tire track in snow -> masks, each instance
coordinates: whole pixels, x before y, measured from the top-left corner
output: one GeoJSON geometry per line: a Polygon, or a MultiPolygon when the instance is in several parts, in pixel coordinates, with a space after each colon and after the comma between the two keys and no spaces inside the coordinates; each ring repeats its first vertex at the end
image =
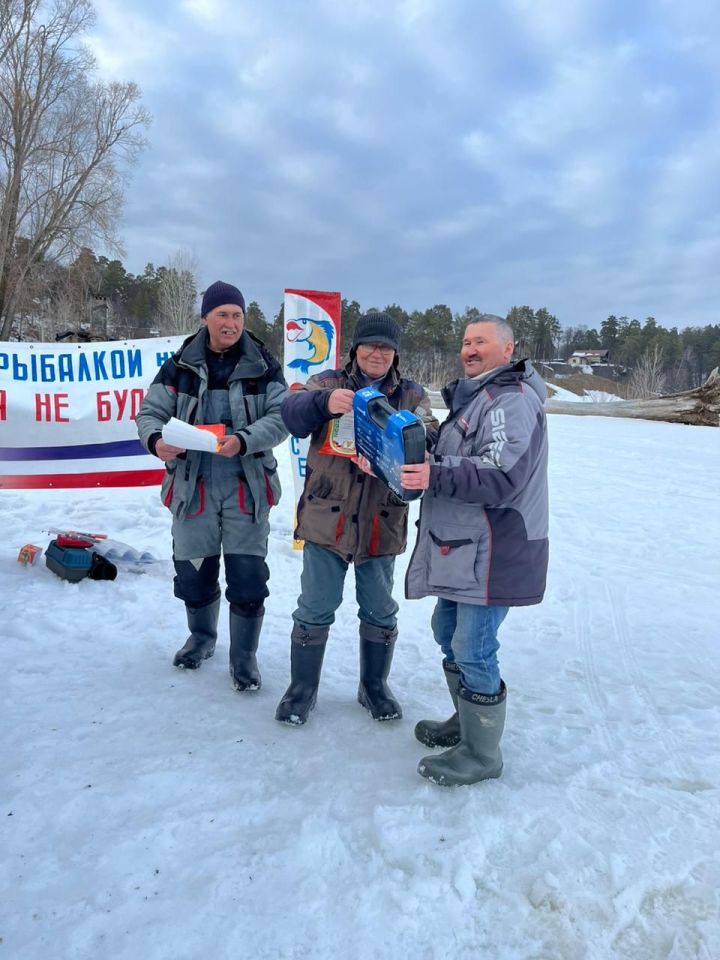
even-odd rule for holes
{"type": "MultiPolygon", "coordinates": [[[[717,591],[717,577],[713,572],[695,571],[691,574],[686,574],[681,570],[669,572],[666,565],[659,565],[651,569],[653,582],[659,581],[673,588],[684,587],[689,591],[708,590],[717,591]]],[[[635,563],[625,562],[621,559],[613,558],[612,568],[615,579],[630,582],[636,581],[639,576],[648,576],[648,559],[640,556],[635,563]]]]}
{"type": "MultiPolygon", "coordinates": [[[[577,600],[573,607],[573,624],[582,656],[585,688],[592,709],[591,726],[602,742],[605,755],[602,759],[614,763],[616,758],[625,754],[627,745],[621,733],[614,730],[608,716],[608,699],[599,681],[591,630],[587,624],[587,611],[592,610],[588,590],[583,583],[572,581],[577,593],[577,600]]],[[[597,790],[584,784],[569,783],[568,788],[568,799],[577,812],[587,821],[593,823],[605,823],[605,817],[597,790]]],[[[621,626],[616,624],[612,611],[614,600],[608,589],[607,598],[611,611],[613,629],[616,634],[626,674],[643,705],[648,706],[639,689],[637,661],[633,661],[635,669],[632,675],[627,661],[629,641],[626,621],[624,638],[620,637],[621,626]]],[[[688,804],[663,790],[663,803],[684,816],[688,814],[688,804]]],[[[602,593],[593,594],[595,602],[602,601],[602,593]]],[[[623,789],[630,788],[631,783],[623,778],[623,789]]],[[[662,790],[662,785],[658,783],[656,787],[662,790]]],[[[658,724],[656,718],[653,728],[658,724]]]]}
{"type": "Polygon", "coordinates": [[[579,593],[578,600],[573,607],[573,623],[581,651],[583,663],[583,678],[590,703],[593,708],[592,720],[596,729],[600,736],[607,754],[612,755],[619,747],[619,742],[610,728],[607,718],[607,702],[598,681],[593,646],[582,611],[588,611],[589,607],[586,588],[575,580],[574,584],[579,593]]]}
{"type": "Polygon", "coordinates": [[[630,640],[630,632],[625,612],[626,602],[625,591],[606,582],[605,590],[610,610],[612,624],[618,649],[633,691],[643,705],[647,721],[657,739],[662,745],[679,779],[689,781],[693,778],[678,755],[678,747],[674,737],[668,730],[643,681],[641,671],[630,640]]]}

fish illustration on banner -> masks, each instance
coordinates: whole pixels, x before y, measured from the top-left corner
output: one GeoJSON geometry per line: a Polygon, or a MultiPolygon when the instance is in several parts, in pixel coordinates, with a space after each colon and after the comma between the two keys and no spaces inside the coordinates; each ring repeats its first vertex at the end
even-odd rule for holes
{"type": "MultiPolygon", "coordinates": [[[[337,292],[291,289],[284,289],[284,373],[290,389],[302,387],[310,377],[327,369],[333,369],[339,366],[340,354],[341,294],[337,292]]],[[[289,437],[296,506],[303,491],[310,438],[289,437]]],[[[300,547],[300,541],[294,541],[294,545],[300,547]]]]}
{"type": "Polygon", "coordinates": [[[305,344],[309,352],[306,357],[295,357],[288,365],[289,369],[299,370],[306,375],[324,369],[333,349],[333,342],[336,338],[334,325],[330,321],[306,317],[290,320],[286,323],[286,336],[288,343],[297,345],[305,344]]]}

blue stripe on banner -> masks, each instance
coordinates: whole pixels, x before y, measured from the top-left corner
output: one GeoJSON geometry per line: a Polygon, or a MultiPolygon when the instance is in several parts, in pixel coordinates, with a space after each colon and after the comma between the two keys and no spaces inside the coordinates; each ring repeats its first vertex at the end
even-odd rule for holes
{"type": "Polygon", "coordinates": [[[146,451],[138,439],[114,442],[93,444],[50,447],[0,447],[0,461],[77,460],[146,455],[146,451]]]}

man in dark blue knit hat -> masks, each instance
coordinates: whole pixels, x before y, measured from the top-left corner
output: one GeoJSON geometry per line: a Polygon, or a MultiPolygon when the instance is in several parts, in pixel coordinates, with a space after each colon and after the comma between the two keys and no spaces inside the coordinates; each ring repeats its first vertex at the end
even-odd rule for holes
{"type": "Polygon", "coordinates": [[[288,435],[279,411],[287,389],[279,363],[245,327],[245,301],[240,289],[219,280],[205,290],[201,309],[203,328],[186,339],[178,353],[164,363],[150,387],[136,421],[142,444],[167,465],[162,488],[163,503],[171,510],[176,596],[185,602],[190,636],[174,658],[174,666],[196,670],[215,650],[220,603],[219,564],[223,553],[230,614],[230,672],[236,691],[257,690],[261,682],[256,657],[269,575],[266,563],[270,508],[279,501],[280,487],[272,449],[288,435]],[[161,429],[173,417],[195,425],[221,424],[226,428],[215,453],[180,449],[164,442],[161,429]]]}
{"type": "Polygon", "coordinates": [[[438,429],[426,390],[419,384],[401,377],[398,366],[400,331],[398,324],[386,313],[369,313],[358,320],[347,365],[342,369],[326,371],[310,378],[302,388],[290,391],[282,405],[282,417],[294,436],[311,437],[303,495],[298,506],[296,536],[305,541],[300,593],[291,636],[291,682],[277,709],[276,720],[291,724],[304,724],[315,703],[329,630],[342,599],[344,581],[350,563],[354,564],[360,640],[360,681],[357,698],[376,720],[385,721],[401,718],[401,707],[386,684],[397,634],[397,605],[392,595],[395,556],[405,550],[408,507],[380,479],[367,473],[351,459],[322,451],[331,422],[352,410],[355,391],[371,384],[384,393],[393,407],[413,411],[422,419],[431,439],[438,429]]]}
{"type": "Polygon", "coordinates": [[[216,281],[207,288],[203,294],[201,309],[201,317],[204,318],[218,307],[225,304],[239,306],[244,316],[245,312],[245,303],[243,295],[238,288],[230,284],[220,281],[216,281]]]}

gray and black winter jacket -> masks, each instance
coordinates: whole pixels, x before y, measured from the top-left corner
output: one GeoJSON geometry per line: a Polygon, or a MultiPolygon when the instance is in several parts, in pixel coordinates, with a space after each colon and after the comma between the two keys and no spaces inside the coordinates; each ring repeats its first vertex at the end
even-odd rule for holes
{"type": "MultiPolygon", "coordinates": [[[[240,338],[237,364],[227,378],[231,423],[227,425],[228,432],[236,432],[241,442],[242,471],[253,498],[255,517],[266,516],[271,506],[279,502],[281,491],[273,449],[288,436],[279,410],[287,389],[279,363],[252,334],[245,330],[240,338]]],[[[186,339],[178,352],[163,364],[148,391],[136,420],[139,437],[145,448],[152,453],[164,425],[173,417],[191,424],[204,424],[205,398],[208,390],[207,331],[204,326],[199,332],[186,339]]],[[[184,519],[203,482],[200,472],[203,453],[190,450],[167,463],[161,494],[164,502],[178,519],[184,519]]]]}
{"type": "Polygon", "coordinates": [[[546,394],[544,383],[528,361],[518,361],[493,370],[484,377],[454,381],[442,391],[450,413],[441,427],[430,468],[430,485],[422,501],[417,542],[406,576],[406,597],[414,599],[430,595],[461,602],[485,605],[518,606],[540,603],[544,595],[548,562],[547,426],[543,405],[546,394]]]}

